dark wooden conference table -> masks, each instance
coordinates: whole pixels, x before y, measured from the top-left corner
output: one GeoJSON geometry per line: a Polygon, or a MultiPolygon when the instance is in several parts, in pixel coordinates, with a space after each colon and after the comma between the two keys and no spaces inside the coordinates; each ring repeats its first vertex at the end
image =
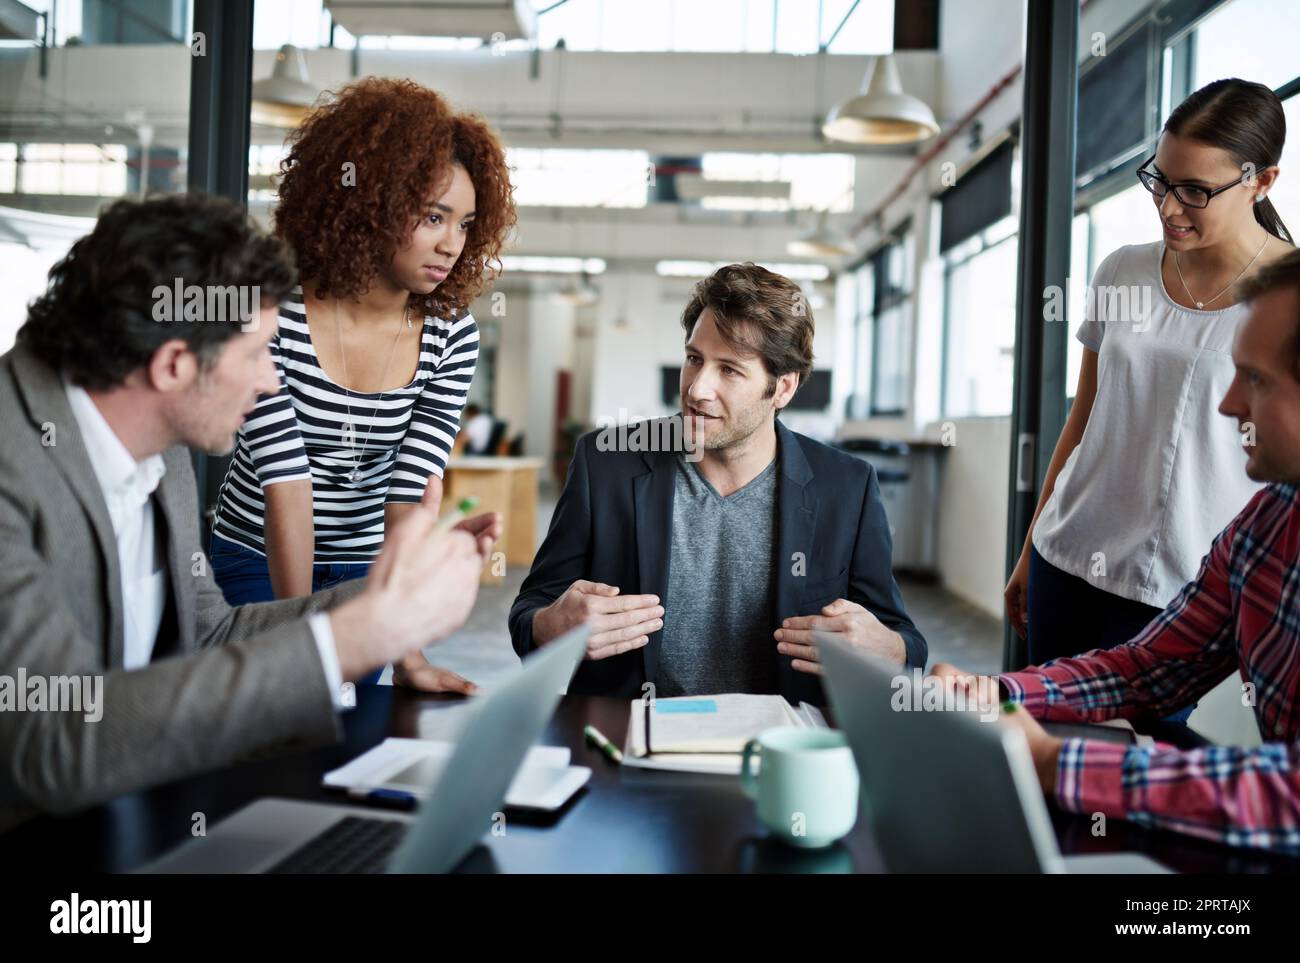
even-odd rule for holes
{"type": "MultiPolygon", "coordinates": [[[[574,763],[592,768],[591,782],[557,814],[539,817],[507,811],[505,835],[486,837],[458,869],[470,872],[574,873],[837,873],[882,871],[881,863],[863,819],[841,843],[821,852],[802,852],[767,837],[735,777],[655,771],[616,766],[584,744],[583,726],[590,723],[621,746],[628,718],[628,703],[622,699],[564,696],[540,742],[570,747],[574,763]]],[[[335,746],[263,759],[127,795],[73,816],[36,818],[0,836],[0,864],[33,868],[47,865],[56,852],[60,872],[130,872],[190,837],[194,813],[203,813],[209,826],[264,795],[341,803],[342,797],[321,787],[322,775],[390,736],[417,736],[420,710],[444,699],[385,685],[361,685],[356,708],[344,715],[344,740],[335,746]]],[[[1300,860],[1226,848],[1173,834],[1111,821],[1105,837],[1094,837],[1088,818],[1052,811],[1060,848],[1066,855],[1127,850],[1145,853],[1178,871],[1220,873],[1296,872],[1300,860]]],[[[1178,733],[1151,732],[1159,738],[1175,742],[1178,733]]]]}

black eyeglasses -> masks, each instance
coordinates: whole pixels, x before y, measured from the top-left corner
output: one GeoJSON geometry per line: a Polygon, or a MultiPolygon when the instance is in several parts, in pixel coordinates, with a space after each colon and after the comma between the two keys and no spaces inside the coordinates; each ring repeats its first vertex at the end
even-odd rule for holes
{"type": "Polygon", "coordinates": [[[1241,183],[1250,173],[1245,171],[1238,179],[1214,189],[1210,189],[1190,184],[1173,184],[1159,174],[1147,169],[1147,165],[1153,162],[1156,155],[1152,154],[1139,168],[1136,173],[1139,180],[1146,189],[1161,200],[1172,190],[1177,200],[1185,206],[1198,209],[1207,207],[1211,198],[1241,183]]]}

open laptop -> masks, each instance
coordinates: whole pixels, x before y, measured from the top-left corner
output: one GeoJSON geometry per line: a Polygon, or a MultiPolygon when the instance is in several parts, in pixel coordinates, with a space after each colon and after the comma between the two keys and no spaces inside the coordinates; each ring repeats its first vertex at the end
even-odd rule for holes
{"type": "Polygon", "coordinates": [[[456,748],[433,780],[431,791],[416,815],[337,805],[269,798],[251,803],[214,827],[207,836],[192,839],[140,870],[146,873],[348,873],[363,872],[438,873],[455,868],[492,826],[503,806],[506,793],[530,746],[537,740],[573,675],[587,645],[589,629],[581,626],[524,659],[522,671],[486,694],[465,720],[456,748]]]}
{"type": "Polygon", "coordinates": [[[856,650],[834,635],[815,633],[816,642],[835,718],[848,737],[860,775],[863,807],[885,865],[890,872],[929,873],[1166,873],[1167,868],[1140,854],[1110,854],[1062,857],[1024,734],[995,720],[981,721],[978,711],[898,711],[894,705],[912,706],[910,675],[856,650]],[[910,688],[902,697],[896,695],[902,685],[910,688]]]}

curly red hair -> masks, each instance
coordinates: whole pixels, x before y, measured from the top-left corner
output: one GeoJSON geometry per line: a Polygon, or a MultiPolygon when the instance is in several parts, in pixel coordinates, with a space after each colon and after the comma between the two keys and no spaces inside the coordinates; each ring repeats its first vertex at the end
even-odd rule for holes
{"type": "MultiPolygon", "coordinates": [[[[458,262],[432,295],[432,307],[443,318],[461,314],[501,270],[500,254],[517,219],[504,148],[482,117],[455,112],[441,95],[412,81],[369,77],[343,88],[333,100],[317,108],[288,136],[289,152],[281,164],[275,232],[294,247],[301,276],[314,280],[316,297],[358,297],[389,263],[396,249],[409,238],[424,209],[431,191],[448,182],[454,164],[464,166],[475,188],[477,213],[458,262]]],[[[423,309],[423,296],[412,295],[412,308],[423,309]]]]}

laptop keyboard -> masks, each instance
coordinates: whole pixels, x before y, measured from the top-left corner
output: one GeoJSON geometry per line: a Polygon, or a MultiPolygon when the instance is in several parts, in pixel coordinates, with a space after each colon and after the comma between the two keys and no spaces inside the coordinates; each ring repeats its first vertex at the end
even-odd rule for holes
{"type": "Polygon", "coordinates": [[[407,830],[409,824],[403,821],[363,817],[347,816],[310,840],[267,871],[271,874],[333,874],[338,873],[359,874],[384,872],[391,856],[407,830]]]}

